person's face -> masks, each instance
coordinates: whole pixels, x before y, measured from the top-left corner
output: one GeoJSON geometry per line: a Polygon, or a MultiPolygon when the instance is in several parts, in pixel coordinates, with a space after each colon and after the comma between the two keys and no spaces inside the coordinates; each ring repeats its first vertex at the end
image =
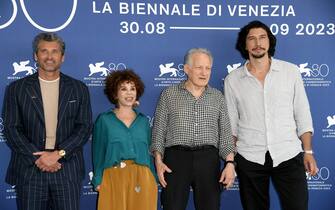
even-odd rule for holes
{"type": "Polygon", "coordinates": [[[269,39],[269,38],[266,31],[262,28],[252,28],[254,29],[250,29],[246,39],[246,50],[247,50],[249,54],[249,58],[261,58],[268,54],[269,47],[270,46],[269,39]]]}
{"type": "Polygon", "coordinates": [[[59,43],[55,41],[47,42],[49,41],[40,41],[38,45],[38,47],[37,51],[34,56],[39,66],[39,70],[46,72],[55,72],[60,71],[60,67],[64,60],[64,56],[63,56],[61,51],[61,47],[59,43]]]}
{"type": "Polygon", "coordinates": [[[137,92],[134,82],[130,81],[131,82],[128,81],[121,83],[119,87],[118,86],[117,97],[118,103],[118,107],[133,107],[134,104],[136,100],[137,92]]]}
{"type": "Polygon", "coordinates": [[[184,70],[188,77],[188,81],[194,86],[199,87],[201,88],[206,86],[208,83],[210,78],[212,65],[211,61],[208,55],[207,55],[203,53],[195,53],[191,55],[191,64],[186,64],[184,70]]]}

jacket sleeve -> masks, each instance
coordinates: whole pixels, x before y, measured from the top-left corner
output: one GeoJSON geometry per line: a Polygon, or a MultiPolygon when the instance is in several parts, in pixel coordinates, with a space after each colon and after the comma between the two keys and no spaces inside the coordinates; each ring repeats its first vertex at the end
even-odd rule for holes
{"type": "MultiPolygon", "coordinates": [[[[19,109],[19,103],[17,99],[22,91],[17,83],[7,86],[5,93],[3,104],[2,116],[4,121],[4,132],[6,139],[7,144],[13,152],[18,153],[25,156],[22,159],[23,163],[27,165],[34,165],[34,164],[38,157],[34,156],[33,153],[39,151],[37,147],[32,143],[29,140],[24,133],[24,127],[22,121],[21,113],[19,109]]],[[[29,110],[25,110],[28,112],[29,114],[29,110]]]]}
{"type": "Polygon", "coordinates": [[[75,125],[71,135],[70,134],[69,138],[61,142],[58,146],[59,149],[62,149],[66,151],[66,155],[65,158],[70,158],[74,151],[81,147],[87,142],[92,130],[92,113],[91,108],[90,97],[88,89],[84,84],[83,84],[78,87],[81,94],[80,108],[76,114],[75,121],[75,125]]]}

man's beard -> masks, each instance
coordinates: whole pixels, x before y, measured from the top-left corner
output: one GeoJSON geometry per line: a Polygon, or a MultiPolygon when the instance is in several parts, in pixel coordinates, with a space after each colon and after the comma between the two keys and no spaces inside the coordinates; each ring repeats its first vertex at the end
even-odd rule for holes
{"type": "Polygon", "coordinates": [[[253,58],[258,59],[262,58],[267,54],[265,53],[261,54],[251,54],[251,55],[253,58]]]}

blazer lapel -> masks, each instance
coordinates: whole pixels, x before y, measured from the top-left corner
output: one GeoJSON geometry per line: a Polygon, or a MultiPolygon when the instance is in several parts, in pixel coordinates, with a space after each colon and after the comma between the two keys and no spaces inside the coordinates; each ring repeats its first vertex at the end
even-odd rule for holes
{"type": "Polygon", "coordinates": [[[38,78],[38,74],[36,73],[29,78],[27,78],[27,83],[26,81],[27,86],[26,91],[32,101],[34,107],[38,115],[44,124],[45,121],[44,116],[43,103],[42,98],[39,81],[38,78]]]}
{"type": "Polygon", "coordinates": [[[65,112],[68,105],[68,100],[69,102],[73,89],[73,88],[71,80],[67,78],[64,74],[61,73],[60,82],[59,98],[58,113],[58,123],[57,128],[59,127],[60,123],[61,122],[65,112]]]}

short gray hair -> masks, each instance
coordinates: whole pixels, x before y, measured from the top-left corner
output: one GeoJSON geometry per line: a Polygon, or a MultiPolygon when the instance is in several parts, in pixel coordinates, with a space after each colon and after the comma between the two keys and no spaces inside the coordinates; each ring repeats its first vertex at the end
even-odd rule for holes
{"type": "Polygon", "coordinates": [[[192,60],[191,58],[193,54],[198,53],[206,54],[209,58],[211,62],[212,65],[213,63],[213,57],[211,53],[208,49],[204,48],[192,48],[190,49],[189,49],[184,57],[184,65],[186,64],[191,65],[192,60]]]}

